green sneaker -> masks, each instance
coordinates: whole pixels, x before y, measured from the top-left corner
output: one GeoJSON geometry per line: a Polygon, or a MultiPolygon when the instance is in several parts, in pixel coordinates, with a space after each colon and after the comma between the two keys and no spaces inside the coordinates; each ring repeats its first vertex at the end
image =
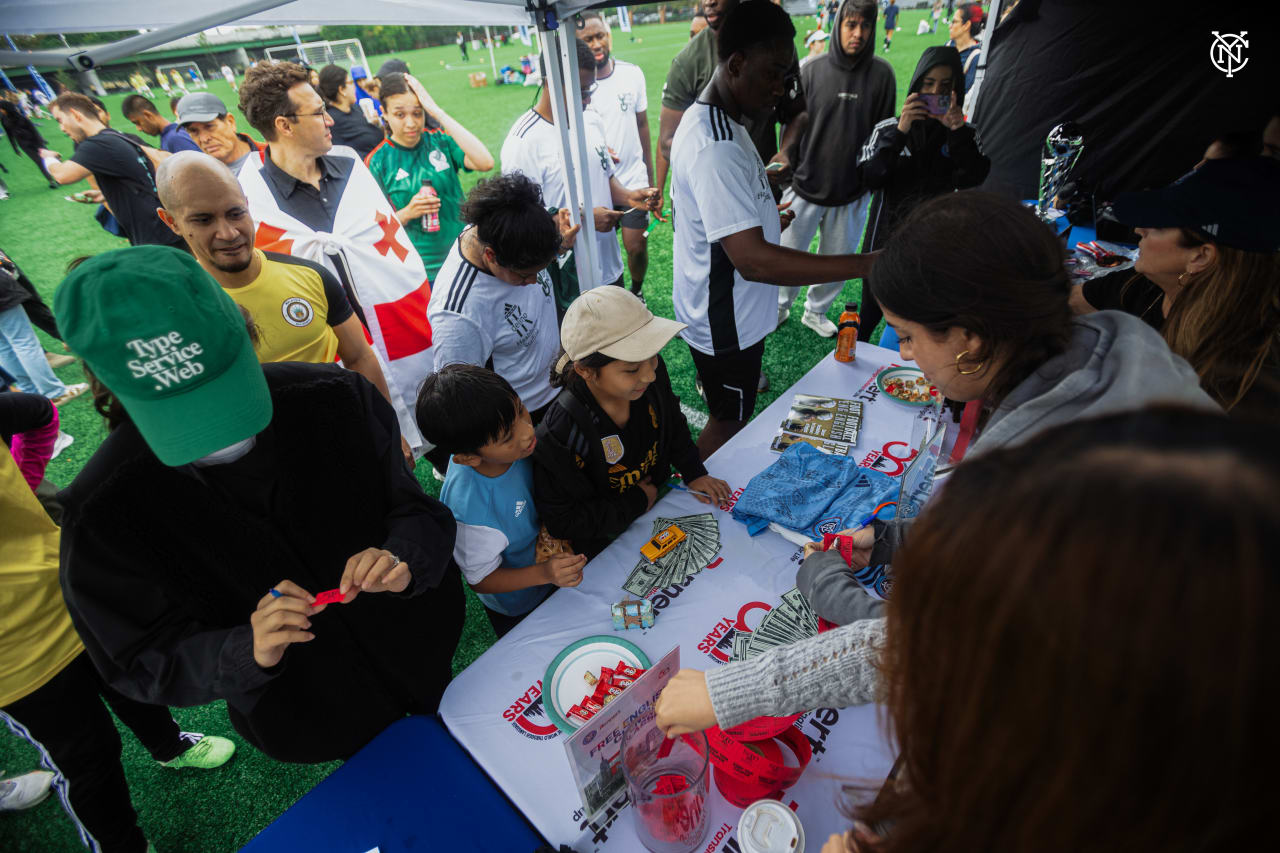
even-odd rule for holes
{"type": "Polygon", "coordinates": [[[161,762],[161,766],[174,769],[187,768],[212,769],[225,764],[232,756],[235,750],[235,744],[227,738],[189,733],[183,733],[184,737],[190,736],[198,738],[197,742],[176,758],[165,762],[161,762]]]}

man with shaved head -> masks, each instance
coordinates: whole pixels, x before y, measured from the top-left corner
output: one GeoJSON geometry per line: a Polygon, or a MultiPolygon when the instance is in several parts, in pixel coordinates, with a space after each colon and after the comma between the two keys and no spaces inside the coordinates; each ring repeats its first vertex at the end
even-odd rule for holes
{"type": "MultiPolygon", "coordinates": [[[[339,358],[344,366],[365,376],[390,402],[390,396],[382,369],[339,282],[323,265],[301,258],[254,248],[255,227],[242,188],[227,166],[206,153],[185,151],[166,159],[157,172],[157,189],[162,207],[156,211],[161,220],[184,241],[199,263],[252,318],[260,334],[255,350],[261,362],[295,361],[328,364],[339,358]]],[[[402,446],[411,465],[412,459],[407,443],[402,446]]]]}

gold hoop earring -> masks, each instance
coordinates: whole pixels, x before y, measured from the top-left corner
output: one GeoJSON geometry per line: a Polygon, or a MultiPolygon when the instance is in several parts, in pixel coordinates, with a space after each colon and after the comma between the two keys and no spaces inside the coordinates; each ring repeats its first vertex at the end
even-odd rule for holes
{"type": "Polygon", "coordinates": [[[973,370],[967,371],[960,368],[961,360],[970,353],[967,349],[956,355],[955,360],[957,373],[964,376],[973,375],[981,371],[985,365],[985,361],[979,362],[973,370]]]}

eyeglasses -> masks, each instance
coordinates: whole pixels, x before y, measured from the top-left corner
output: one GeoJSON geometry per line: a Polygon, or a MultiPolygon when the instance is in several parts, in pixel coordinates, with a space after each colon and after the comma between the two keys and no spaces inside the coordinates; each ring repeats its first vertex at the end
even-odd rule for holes
{"type": "Polygon", "coordinates": [[[296,118],[315,117],[323,117],[327,115],[327,111],[322,110],[314,113],[296,114],[284,114],[284,117],[296,118]]]}

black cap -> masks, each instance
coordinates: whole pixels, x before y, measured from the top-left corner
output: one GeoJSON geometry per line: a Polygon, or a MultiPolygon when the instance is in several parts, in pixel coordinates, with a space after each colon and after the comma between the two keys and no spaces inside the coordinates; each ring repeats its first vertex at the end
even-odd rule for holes
{"type": "Polygon", "coordinates": [[[1280,252],[1280,160],[1257,156],[1252,157],[1210,160],[1177,182],[1161,189],[1119,194],[1113,205],[1115,217],[1129,226],[1157,228],[1185,227],[1217,245],[1253,252],[1280,252]]]}
{"type": "Polygon", "coordinates": [[[410,74],[409,65],[403,60],[393,58],[385,61],[379,68],[375,76],[379,78],[383,78],[392,73],[410,74]]]}

